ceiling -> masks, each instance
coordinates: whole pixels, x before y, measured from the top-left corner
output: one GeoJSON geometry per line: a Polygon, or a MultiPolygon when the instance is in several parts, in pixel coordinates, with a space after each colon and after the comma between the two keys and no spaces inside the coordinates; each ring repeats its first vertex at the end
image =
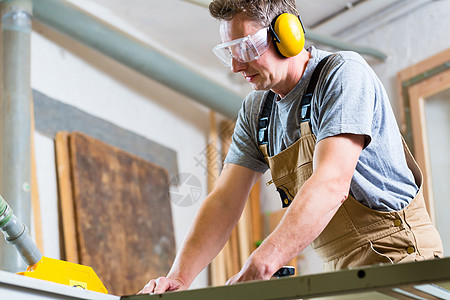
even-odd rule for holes
{"type": "MultiPolygon", "coordinates": [[[[244,81],[238,76],[232,76],[230,71],[224,68],[214,56],[211,50],[219,41],[219,22],[211,17],[207,7],[209,0],[93,0],[68,0],[74,4],[130,34],[143,40],[150,45],[175,57],[194,68],[202,72],[211,74],[211,70],[224,74],[228,79],[240,84],[244,85],[244,81]]],[[[314,32],[327,37],[337,38],[345,42],[352,42],[358,35],[374,28],[375,24],[379,25],[380,20],[388,22],[394,18],[399,18],[415,7],[431,2],[433,0],[296,0],[298,8],[307,31],[307,45],[315,42],[308,39],[308,31],[314,32]]],[[[363,45],[369,48],[374,45],[363,45]]]]}

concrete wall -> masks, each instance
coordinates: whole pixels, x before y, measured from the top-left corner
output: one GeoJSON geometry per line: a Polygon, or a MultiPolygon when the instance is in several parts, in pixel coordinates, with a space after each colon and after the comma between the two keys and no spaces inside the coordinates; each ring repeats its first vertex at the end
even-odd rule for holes
{"type": "MultiPolygon", "coordinates": [[[[206,173],[203,167],[197,164],[195,158],[201,156],[206,147],[209,128],[209,110],[185,97],[54,31],[36,22],[33,26],[32,43],[32,88],[60,101],[67,103],[177,151],[179,171],[191,173],[199,178],[203,188],[201,200],[206,196],[206,173]]],[[[447,28],[450,28],[450,6],[448,0],[432,2],[420,9],[414,11],[399,20],[387,24],[354,41],[358,44],[376,46],[388,54],[388,59],[384,62],[368,59],[385,86],[391,99],[396,116],[400,115],[396,86],[396,75],[398,71],[429,57],[449,47],[447,28]]],[[[45,256],[59,258],[59,246],[57,226],[56,197],[56,185],[53,146],[53,140],[40,134],[36,134],[36,148],[38,179],[43,221],[45,256]]],[[[172,205],[173,218],[177,247],[180,245],[194,216],[200,205],[200,201],[191,206],[184,208],[172,205]]],[[[281,208],[273,186],[268,188],[262,184],[262,212],[271,211],[281,208]]],[[[313,254],[307,254],[300,273],[320,272],[320,264],[313,254]]],[[[193,287],[205,286],[207,282],[207,275],[204,271],[194,283],[193,287]]],[[[271,176],[265,175],[262,181],[268,181],[271,176]]]]}

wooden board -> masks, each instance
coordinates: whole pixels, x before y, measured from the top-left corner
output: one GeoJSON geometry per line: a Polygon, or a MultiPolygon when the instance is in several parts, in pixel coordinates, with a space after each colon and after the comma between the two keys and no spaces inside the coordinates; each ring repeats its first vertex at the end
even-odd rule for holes
{"type": "MultiPolygon", "coordinates": [[[[280,222],[284,215],[286,211],[286,209],[280,209],[280,210],[273,212],[268,215],[268,227],[269,231],[268,234],[272,233],[276,228],[280,222]]],[[[298,274],[297,257],[295,257],[286,265],[292,266],[296,268],[296,274],[298,274]]]]}
{"type": "MultiPolygon", "coordinates": [[[[217,128],[216,119],[214,111],[210,111],[210,126],[209,139],[207,147],[207,154],[208,186],[208,194],[212,192],[214,188],[217,183],[219,175],[218,156],[217,143],[218,145],[218,135],[217,128]]],[[[226,265],[226,258],[227,246],[218,253],[218,254],[213,260],[210,265],[210,285],[215,286],[223,285],[227,282],[226,265]]]]}
{"type": "MultiPolygon", "coordinates": [[[[226,269],[226,277],[229,278],[239,272],[241,268],[239,250],[239,237],[237,225],[232,231],[230,237],[225,246],[226,252],[225,250],[226,255],[225,259],[226,269]]],[[[221,141],[221,161],[224,161],[229,149],[231,142],[231,140],[235,125],[235,121],[221,121],[220,124],[220,132],[219,136],[221,141]]]]}
{"type": "Polygon", "coordinates": [[[256,250],[257,243],[263,239],[263,230],[261,210],[260,199],[261,199],[260,194],[261,186],[260,188],[261,181],[259,180],[253,187],[251,191],[250,197],[251,215],[252,228],[251,239],[252,237],[251,243],[252,251],[256,250]]]}
{"type": "Polygon", "coordinates": [[[31,197],[32,209],[33,213],[35,241],[38,248],[44,256],[45,254],[44,249],[42,227],[42,219],[40,205],[38,185],[37,176],[36,161],[35,146],[35,141],[34,139],[35,129],[34,108],[33,101],[30,101],[30,123],[31,127],[30,132],[31,158],[31,197]]]}
{"type": "MultiPolygon", "coordinates": [[[[414,156],[423,174],[423,191],[427,210],[434,224],[436,221],[436,214],[433,187],[433,183],[430,152],[430,145],[428,141],[428,131],[425,109],[427,98],[446,90],[450,89],[450,70],[447,70],[421,82],[416,84],[408,89],[413,138],[414,152],[414,156]]],[[[441,144],[445,144],[445,140],[441,140],[441,144]]],[[[448,57],[450,60],[450,51],[448,57]]]]}
{"type": "Polygon", "coordinates": [[[75,216],[77,226],[78,248],[80,263],[92,267],[111,294],[120,295],[133,294],[137,292],[152,278],[167,274],[175,256],[175,244],[169,194],[169,183],[167,170],[80,133],[72,133],[70,139],[71,159],[75,216]]]}
{"type": "Polygon", "coordinates": [[[428,138],[425,114],[425,104],[426,98],[430,96],[446,89],[449,87],[449,70],[444,66],[450,62],[450,48],[407,68],[401,71],[397,75],[397,85],[399,94],[400,112],[400,127],[408,145],[423,173],[423,183],[424,197],[427,210],[433,223],[436,223],[436,218],[431,171],[428,138]],[[409,113],[409,125],[407,117],[409,113]],[[435,69],[440,69],[439,73],[435,69]]]}
{"type": "Polygon", "coordinates": [[[58,132],[55,137],[55,146],[57,179],[58,183],[58,210],[60,227],[61,258],[72,263],[79,263],[76,229],[74,206],[72,190],[71,170],[70,161],[69,138],[70,134],[67,132],[58,132]]]}
{"type": "Polygon", "coordinates": [[[450,54],[450,48],[441,52],[436,55],[424,60],[401,71],[397,75],[397,86],[398,96],[400,107],[400,128],[402,133],[405,134],[407,133],[407,129],[405,111],[404,107],[405,105],[405,101],[403,91],[403,83],[408,80],[414,77],[424,73],[436,67],[445,63],[449,60],[450,54]]]}

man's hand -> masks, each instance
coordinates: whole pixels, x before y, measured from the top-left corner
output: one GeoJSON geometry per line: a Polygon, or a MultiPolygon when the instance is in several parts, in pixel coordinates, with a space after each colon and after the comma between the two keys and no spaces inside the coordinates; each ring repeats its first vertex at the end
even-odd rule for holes
{"type": "Polygon", "coordinates": [[[159,278],[155,280],[153,279],[148,282],[141,291],[138,292],[138,294],[159,294],[170,291],[182,290],[186,290],[188,288],[179,280],[171,279],[164,277],[159,277],[159,278]]]}
{"type": "Polygon", "coordinates": [[[262,173],[257,172],[242,166],[230,164],[225,164],[216,186],[204,201],[176,257],[171,269],[166,277],[161,277],[155,280],[151,280],[138,294],[149,293],[159,294],[169,291],[182,290],[186,290],[195,278],[211,261],[219,252],[226,243],[233,228],[239,220],[251,189],[255,182],[261,177],[262,173]]]}
{"type": "Polygon", "coordinates": [[[258,259],[254,256],[258,256],[256,250],[247,260],[240,272],[231,277],[227,282],[226,285],[231,285],[240,282],[258,280],[263,280],[270,279],[273,273],[270,267],[264,263],[258,261],[258,259]]]}

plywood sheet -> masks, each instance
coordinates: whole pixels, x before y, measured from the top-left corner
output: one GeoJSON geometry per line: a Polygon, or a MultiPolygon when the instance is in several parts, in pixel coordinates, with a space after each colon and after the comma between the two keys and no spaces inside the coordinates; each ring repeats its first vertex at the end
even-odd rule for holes
{"type": "Polygon", "coordinates": [[[70,139],[74,203],[80,263],[93,268],[111,294],[120,295],[133,294],[139,291],[149,279],[167,274],[175,255],[175,245],[169,195],[168,173],[165,169],[80,133],[72,133],[70,139]]]}

